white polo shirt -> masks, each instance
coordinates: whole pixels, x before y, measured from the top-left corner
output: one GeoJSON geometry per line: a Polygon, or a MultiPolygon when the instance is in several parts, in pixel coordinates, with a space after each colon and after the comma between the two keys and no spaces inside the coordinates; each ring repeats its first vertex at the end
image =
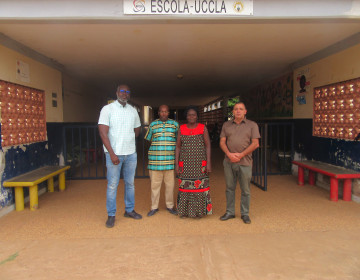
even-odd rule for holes
{"type": "MultiPolygon", "coordinates": [[[[109,130],[108,135],[112,149],[116,155],[127,155],[135,153],[136,149],[135,142],[135,135],[134,128],[141,127],[140,119],[137,110],[129,104],[123,106],[117,101],[115,101],[103,107],[100,113],[98,124],[109,126],[109,130]]],[[[107,150],[104,145],[104,151],[107,152],[107,150]]]]}

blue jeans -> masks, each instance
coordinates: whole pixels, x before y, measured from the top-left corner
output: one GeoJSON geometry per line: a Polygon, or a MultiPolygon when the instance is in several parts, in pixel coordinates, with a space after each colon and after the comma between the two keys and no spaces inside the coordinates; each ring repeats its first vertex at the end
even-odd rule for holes
{"type": "Polygon", "coordinates": [[[129,155],[118,155],[120,162],[118,165],[114,165],[111,160],[109,153],[105,153],[106,157],[107,175],[107,196],[106,205],[108,216],[115,216],[116,212],[116,202],[117,190],[120,178],[121,168],[123,168],[123,176],[125,184],[124,192],[125,212],[131,212],[134,210],[135,198],[134,180],[137,164],[137,152],[129,155]]]}
{"type": "Polygon", "coordinates": [[[224,159],[223,163],[224,167],[224,172],[226,183],[226,195],[227,207],[226,212],[231,215],[235,215],[235,193],[237,182],[238,180],[240,184],[241,194],[241,206],[240,210],[242,215],[249,215],[250,201],[250,183],[252,175],[252,166],[246,166],[240,165],[236,163],[232,163],[224,159]]]}

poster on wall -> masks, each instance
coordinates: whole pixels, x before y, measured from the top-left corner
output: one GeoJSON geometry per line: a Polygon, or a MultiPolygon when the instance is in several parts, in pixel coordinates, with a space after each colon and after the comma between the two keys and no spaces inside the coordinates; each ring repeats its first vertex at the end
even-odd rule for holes
{"type": "Polygon", "coordinates": [[[252,90],[249,95],[245,95],[241,97],[245,102],[247,108],[253,108],[247,111],[247,116],[250,118],[257,118],[255,119],[264,118],[287,117],[292,117],[293,113],[293,74],[292,72],[257,87],[252,90]]]}
{"type": "Polygon", "coordinates": [[[30,73],[29,64],[26,63],[20,60],[17,60],[16,65],[16,79],[21,81],[24,82],[30,82],[30,73]]]}
{"type": "Polygon", "coordinates": [[[307,68],[299,71],[298,75],[297,73],[296,84],[296,90],[297,94],[296,95],[296,99],[299,105],[303,105],[306,104],[306,99],[309,94],[308,95],[309,91],[310,82],[308,79],[309,75],[310,77],[310,72],[309,68],[307,68]]]}

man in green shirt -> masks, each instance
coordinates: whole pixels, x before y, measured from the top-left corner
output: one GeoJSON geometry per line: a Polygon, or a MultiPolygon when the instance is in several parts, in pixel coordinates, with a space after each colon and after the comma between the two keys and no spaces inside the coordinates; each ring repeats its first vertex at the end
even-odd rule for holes
{"type": "Polygon", "coordinates": [[[177,134],[180,125],[174,120],[168,118],[169,114],[169,107],[166,105],[160,105],[158,113],[160,117],[151,123],[145,136],[146,140],[151,141],[151,145],[148,152],[149,161],[148,166],[151,182],[151,198],[152,204],[148,216],[152,216],[159,211],[158,207],[162,182],[164,181],[165,187],[165,198],[167,210],[172,214],[178,214],[174,207],[174,171],[175,153],[177,134]]]}

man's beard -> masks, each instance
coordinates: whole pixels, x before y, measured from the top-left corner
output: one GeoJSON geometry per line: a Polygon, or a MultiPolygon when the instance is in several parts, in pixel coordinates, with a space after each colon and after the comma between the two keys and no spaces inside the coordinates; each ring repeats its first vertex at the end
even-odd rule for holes
{"type": "Polygon", "coordinates": [[[128,98],[123,99],[119,97],[118,98],[117,100],[123,103],[127,103],[128,102],[128,98]]]}

